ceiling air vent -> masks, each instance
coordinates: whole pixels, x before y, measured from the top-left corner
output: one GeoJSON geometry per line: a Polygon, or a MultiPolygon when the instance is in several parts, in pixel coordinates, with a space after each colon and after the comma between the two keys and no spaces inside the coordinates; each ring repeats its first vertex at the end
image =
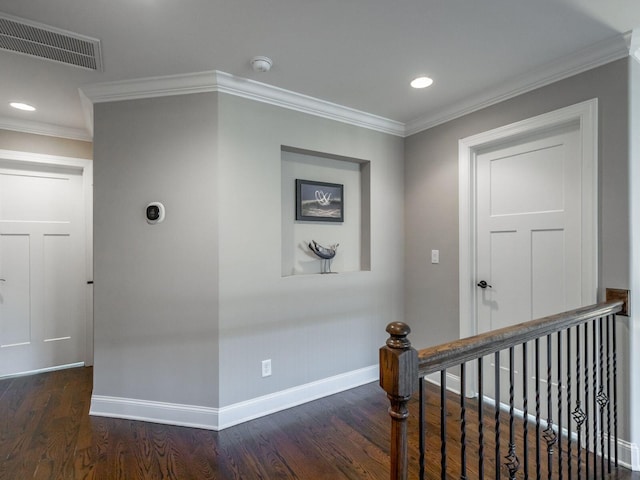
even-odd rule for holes
{"type": "Polygon", "coordinates": [[[95,71],[103,71],[100,44],[99,40],[23,19],[0,13],[0,48],[6,50],[49,60],[95,71]]]}

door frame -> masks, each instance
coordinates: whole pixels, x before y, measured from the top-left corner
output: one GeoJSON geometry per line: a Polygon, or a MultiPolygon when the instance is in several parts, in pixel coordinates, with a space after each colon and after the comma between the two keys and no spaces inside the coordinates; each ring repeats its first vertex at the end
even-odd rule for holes
{"type": "Polygon", "coordinates": [[[459,276],[460,338],[476,335],[478,331],[476,311],[476,241],[476,164],[478,151],[510,141],[574,124],[578,127],[580,147],[582,156],[582,268],[583,272],[582,285],[582,298],[594,304],[597,298],[598,274],[598,246],[597,189],[598,109],[597,98],[596,98],[459,140],[459,276]]]}
{"type": "MultiPolygon", "coordinates": [[[[77,170],[82,176],[82,186],[84,199],[85,227],[85,247],[86,251],[85,260],[85,274],[87,282],[93,281],[93,161],[89,159],[78,158],[0,149],[0,166],[11,166],[18,167],[27,165],[32,167],[43,166],[49,167],[56,166],[77,170]]],[[[85,341],[85,357],[84,362],[85,366],[93,365],[93,329],[94,325],[93,318],[93,285],[87,283],[85,291],[85,306],[86,318],[85,341]]]]}

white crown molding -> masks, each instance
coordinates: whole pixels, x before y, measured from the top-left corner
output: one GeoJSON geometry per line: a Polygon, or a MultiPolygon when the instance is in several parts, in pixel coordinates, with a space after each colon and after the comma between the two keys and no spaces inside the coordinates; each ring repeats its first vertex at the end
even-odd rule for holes
{"type": "Polygon", "coordinates": [[[411,121],[406,124],[309,96],[216,70],[194,73],[109,82],[87,85],[79,89],[88,128],[92,132],[93,104],[108,102],[207,92],[221,92],[276,106],[397,136],[406,137],[454,119],[605,64],[638,52],[630,52],[631,31],[610,38],[577,52],[515,77],[495,87],[423,117],[411,121]]]}
{"type": "Polygon", "coordinates": [[[515,77],[500,85],[475,96],[469,97],[446,108],[428,115],[411,121],[406,124],[405,136],[409,136],[498,103],[608,63],[625,57],[629,54],[628,42],[631,32],[627,32],[610,38],[565,57],[560,58],[545,65],[515,77]]]}
{"type": "Polygon", "coordinates": [[[212,71],[195,73],[161,76],[92,84],[83,86],[79,89],[93,104],[118,101],[149,98],[196,93],[216,91],[217,81],[217,71],[212,71]]]}
{"type": "MultiPolygon", "coordinates": [[[[233,95],[353,125],[399,136],[404,136],[405,128],[403,123],[392,120],[266,84],[215,70],[205,72],[119,81],[88,85],[81,88],[81,94],[93,104],[108,102],[207,92],[219,92],[233,95]]],[[[85,105],[85,118],[89,121],[93,115],[88,111],[85,105]]]]}
{"type": "Polygon", "coordinates": [[[398,136],[405,136],[405,127],[404,123],[347,107],[252,80],[238,77],[222,72],[217,72],[217,91],[230,94],[300,112],[398,136]]]}
{"type": "Polygon", "coordinates": [[[146,421],[157,423],[215,430],[221,430],[257,418],[378,380],[379,376],[378,364],[367,367],[245,401],[221,408],[215,408],[97,395],[92,395],[90,415],[146,421]]]}
{"type": "Polygon", "coordinates": [[[62,126],[41,122],[30,121],[6,117],[0,117],[0,129],[25,133],[49,136],[84,141],[92,141],[92,135],[84,129],[80,129],[62,126]]]}

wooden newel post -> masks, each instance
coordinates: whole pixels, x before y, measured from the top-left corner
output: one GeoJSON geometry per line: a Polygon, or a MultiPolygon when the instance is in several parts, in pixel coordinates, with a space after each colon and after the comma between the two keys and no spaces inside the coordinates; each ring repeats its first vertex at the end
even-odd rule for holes
{"type": "Polygon", "coordinates": [[[417,351],[413,349],[407,337],[411,330],[409,326],[401,322],[393,322],[388,325],[386,329],[390,336],[379,352],[380,364],[380,384],[387,394],[390,401],[389,413],[391,417],[390,480],[406,480],[408,476],[408,441],[407,436],[408,402],[418,386],[418,358],[417,351]]]}

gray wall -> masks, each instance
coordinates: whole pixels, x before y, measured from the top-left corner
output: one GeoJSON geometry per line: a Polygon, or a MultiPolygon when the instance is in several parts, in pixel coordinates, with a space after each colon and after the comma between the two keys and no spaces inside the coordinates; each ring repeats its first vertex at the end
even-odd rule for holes
{"type": "Polygon", "coordinates": [[[403,138],[396,137],[228,95],[200,94],[95,105],[95,351],[94,394],[219,408],[252,398],[377,364],[377,349],[384,343],[386,323],[403,318],[403,138]],[[371,161],[371,270],[327,275],[282,276],[281,145],[371,161]],[[148,226],[143,217],[144,206],[152,200],[164,201],[168,213],[164,224],[148,226]],[[261,360],[272,358],[273,376],[261,378],[261,360]]]}
{"type": "Polygon", "coordinates": [[[406,253],[405,268],[406,320],[412,328],[412,343],[420,348],[459,338],[458,269],[458,140],[479,133],[594,98],[598,98],[599,124],[599,180],[599,284],[601,297],[605,287],[629,288],[629,214],[627,178],[628,174],[628,127],[627,60],[623,59],[489,107],[406,138],[405,175],[406,253]],[[432,249],[440,249],[440,264],[432,265],[429,256],[432,249]]]}
{"type": "Polygon", "coordinates": [[[94,170],[95,361],[94,374],[94,394],[211,407],[217,406],[218,384],[218,279],[217,190],[216,93],[198,94],[95,105],[94,170]],[[144,217],[145,206],[152,201],[162,201],[166,208],[166,219],[162,224],[148,225],[144,217]]]}
{"type": "MultiPolygon", "coordinates": [[[[376,364],[378,349],[386,339],[385,327],[388,322],[403,318],[403,138],[396,137],[228,95],[219,95],[219,116],[220,218],[220,407],[241,401],[376,364]],[[346,272],[335,275],[306,275],[282,276],[281,251],[281,145],[370,161],[371,179],[371,271],[346,272]],[[273,376],[261,379],[261,360],[272,358],[273,376]]],[[[348,255],[349,251],[339,251],[339,255],[348,255]]]]}
{"type": "Polygon", "coordinates": [[[92,143],[84,141],[74,140],[50,136],[31,134],[0,129],[0,149],[20,151],[43,154],[71,157],[76,158],[89,159],[93,159],[92,143]]]}

